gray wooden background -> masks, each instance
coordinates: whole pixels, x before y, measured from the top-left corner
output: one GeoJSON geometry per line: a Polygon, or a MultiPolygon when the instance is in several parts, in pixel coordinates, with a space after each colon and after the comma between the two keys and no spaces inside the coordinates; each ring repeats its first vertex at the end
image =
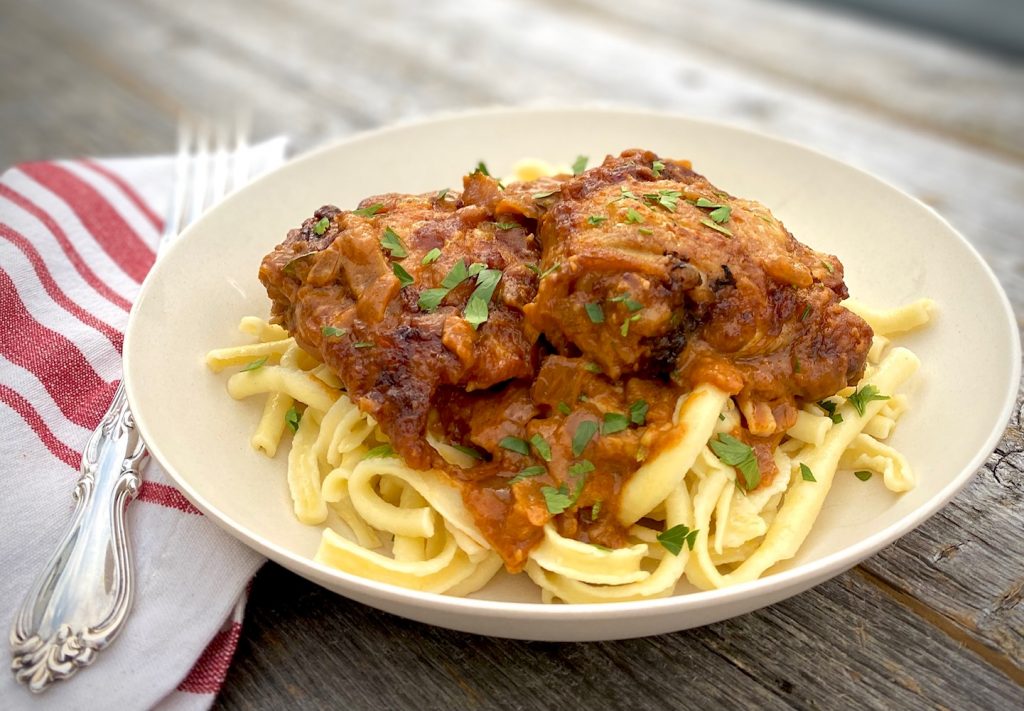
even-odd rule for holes
{"type": "MultiPolygon", "coordinates": [[[[74,154],[105,155],[171,151],[178,112],[215,113],[251,107],[261,135],[289,134],[298,151],[354,131],[444,110],[490,105],[591,104],[649,107],[724,120],[795,139],[876,173],[937,208],[980,249],[1010,294],[1019,320],[1024,313],[1024,69],[1018,60],[812,5],[750,0],[681,1],[629,0],[368,2],[201,0],[52,0],[45,2],[0,0],[0,164],[74,154]]],[[[239,650],[218,705],[227,708],[582,708],[878,708],[1012,709],[1024,707],[1024,475],[1021,400],[1002,442],[966,491],[925,525],[846,574],[772,608],[704,628],[647,639],[599,644],[516,643],[455,633],[402,620],[342,599],[269,564],[256,579],[239,650]]]]}

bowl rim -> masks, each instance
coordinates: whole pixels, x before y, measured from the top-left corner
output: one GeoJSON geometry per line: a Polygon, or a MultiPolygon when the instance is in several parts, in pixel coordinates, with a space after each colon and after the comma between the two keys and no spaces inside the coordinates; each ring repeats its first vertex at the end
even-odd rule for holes
{"type": "MultiPolygon", "coordinates": [[[[1007,328],[1008,345],[1011,357],[1011,385],[999,409],[998,422],[981,447],[955,477],[913,513],[848,547],[811,562],[730,587],[644,600],[554,605],[537,602],[497,601],[424,592],[379,582],[334,569],[298,554],[233,521],[195,491],[184,477],[180,476],[156,440],[150,437],[146,417],[135,419],[148,449],[187,499],[225,531],[249,547],[292,570],[313,573],[315,583],[325,576],[372,597],[425,609],[467,613],[476,617],[496,613],[542,617],[599,619],[623,615],[642,616],[738,603],[758,595],[766,596],[846,570],[924,523],[964,488],[998,444],[1011,417],[1021,379],[1021,342],[1010,300],[993,271],[975,247],[936,210],[886,180],[816,149],[739,123],[696,117],[681,113],[617,106],[549,105],[520,107],[500,106],[434,113],[428,116],[407,119],[333,140],[291,159],[263,175],[212,209],[226,209],[251,187],[270,179],[284,167],[313,161],[342,147],[410,129],[469,120],[522,115],[597,114],[641,119],[652,117],[740,132],[834,163],[903,196],[938,220],[977,262],[998,296],[1007,328]]],[[[139,304],[144,302],[160,270],[160,258],[144,280],[129,315],[123,346],[123,376],[131,409],[137,411],[132,380],[133,328],[139,317],[139,304]]],[[[205,216],[188,227],[165,251],[169,254],[183,248],[205,220],[205,216]]]]}

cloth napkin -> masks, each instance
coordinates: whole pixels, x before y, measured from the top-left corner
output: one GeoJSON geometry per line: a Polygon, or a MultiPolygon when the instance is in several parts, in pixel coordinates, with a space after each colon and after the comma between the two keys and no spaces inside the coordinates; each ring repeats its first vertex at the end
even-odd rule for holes
{"type": "MultiPolygon", "coordinates": [[[[86,441],[107,408],[121,374],[121,347],[129,310],[153,261],[174,178],[174,159],[169,156],[133,159],[52,161],[22,164],[0,175],[0,560],[0,623],[8,631],[25,593],[63,535],[73,509],[72,493],[86,441]]],[[[8,670],[0,672],[0,709],[205,709],[211,705],[224,680],[239,637],[248,584],[264,559],[221,531],[178,492],[158,464],[150,460],[138,498],[130,507],[128,516],[138,580],[133,610],[119,637],[86,669],[34,696],[8,670]]],[[[283,160],[285,139],[276,139],[252,148],[251,164],[258,170],[272,167],[283,160]]]]}

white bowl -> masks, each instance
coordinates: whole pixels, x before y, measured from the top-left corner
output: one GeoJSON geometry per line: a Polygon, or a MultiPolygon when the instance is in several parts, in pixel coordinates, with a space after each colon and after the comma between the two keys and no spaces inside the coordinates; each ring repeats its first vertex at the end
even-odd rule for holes
{"type": "Polygon", "coordinates": [[[357,136],[294,160],[226,200],[187,230],[150,273],[132,312],[124,347],[124,376],[133,412],[149,448],[190,501],[229,533],[289,569],[347,597],[418,621],[484,634],[536,640],[592,640],[625,638],[667,632],[714,622],[782,600],[842,572],[924,522],[962,488],[998,442],[1013,404],[1020,371],[1020,343],[1011,308],[991,271],[965,239],[928,207],[876,178],[806,148],[732,127],[650,112],[541,109],[481,111],[396,127],[357,136]],[[225,393],[225,375],[213,375],[202,364],[206,350],[244,341],[235,328],[242,315],[267,315],[269,302],[256,276],[261,257],[322,203],[351,209],[363,196],[390,191],[419,192],[460,185],[461,176],[484,159],[494,174],[507,174],[515,160],[528,156],[570,164],[578,153],[591,156],[591,164],[629,147],[649,148],[663,156],[692,159],[695,169],[734,194],[759,200],[770,208],[801,241],[842,259],[851,293],[870,305],[894,306],[925,295],[938,301],[938,316],[930,327],[901,340],[921,357],[923,366],[910,385],[912,404],[891,441],[911,461],[920,481],[914,490],[898,496],[885,490],[879,476],[865,482],[839,475],[814,529],[798,555],[757,582],[701,593],[681,588],[673,598],[603,605],[545,605],[526,577],[502,575],[471,599],[413,592],[349,575],[313,562],[321,531],[294,520],[285,479],[285,453],[270,461],[252,451],[247,441],[260,413],[260,402],[235,402],[225,393]]]}

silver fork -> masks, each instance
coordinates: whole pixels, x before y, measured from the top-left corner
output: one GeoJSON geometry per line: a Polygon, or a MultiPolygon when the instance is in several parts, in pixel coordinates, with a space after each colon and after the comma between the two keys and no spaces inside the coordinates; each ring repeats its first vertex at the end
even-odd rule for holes
{"type": "MultiPolygon", "coordinates": [[[[27,684],[32,692],[43,692],[52,682],[67,678],[94,661],[97,653],[109,645],[123,628],[133,602],[134,572],[126,515],[128,505],[136,498],[141,486],[140,471],[150,456],[135,427],[123,386],[119,384],[109,409],[87,443],[73,495],[76,505],[70,527],[24,599],[11,631],[12,669],[18,681],[27,684]]],[[[208,122],[182,122],[179,130],[174,193],[157,254],[208,208],[247,181],[250,171],[247,122],[239,119],[232,128],[211,126],[208,122]]]]}

